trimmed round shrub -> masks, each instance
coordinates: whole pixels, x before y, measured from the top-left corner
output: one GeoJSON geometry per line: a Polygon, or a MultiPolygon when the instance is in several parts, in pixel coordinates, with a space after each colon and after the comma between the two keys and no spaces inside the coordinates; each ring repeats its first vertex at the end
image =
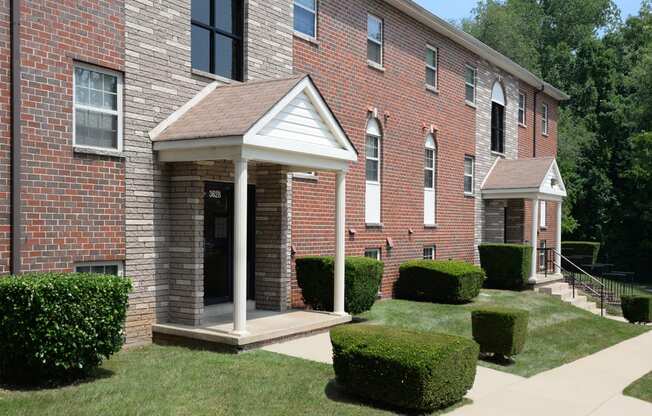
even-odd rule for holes
{"type": "Polygon", "coordinates": [[[524,310],[500,307],[484,307],[472,311],[472,331],[474,340],[480,345],[480,351],[483,353],[490,353],[507,357],[511,357],[518,354],[523,350],[527,335],[528,316],[528,312],[524,310]]]}
{"type": "Polygon", "coordinates": [[[404,299],[449,304],[458,304],[467,303],[478,296],[484,281],[485,275],[482,269],[474,265],[460,261],[411,260],[401,265],[399,269],[399,277],[395,286],[395,293],[397,298],[404,299]]]}
{"type": "Polygon", "coordinates": [[[404,409],[427,411],[447,407],[461,400],[472,386],[474,382],[479,351],[477,343],[469,339],[450,335],[403,330],[385,326],[367,325],[345,325],[331,331],[334,369],[338,383],[354,394],[369,400],[404,409]]]}
{"type": "Polygon", "coordinates": [[[504,244],[483,244],[478,247],[480,256],[481,266],[488,277],[484,285],[490,288],[513,290],[522,290],[528,283],[531,266],[532,257],[532,247],[528,245],[504,244]]]}
{"type": "MultiPolygon", "coordinates": [[[[368,310],[372,307],[377,298],[383,274],[383,263],[374,259],[362,257],[346,257],[345,262],[345,311],[351,314],[358,314],[368,310]]],[[[334,281],[334,257],[305,257],[296,260],[297,282],[302,291],[304,303],[316,310],[333,311],[334,281]]]]}
{"type": "Polygon", "coordinates": [[[102,361],[120,350],[124,342],[123,327],[126,316],[128,297],[131,287],[129,279],[120,277],[88,274],[64,274],[46,273],[0,278],[0,377],[18,382],[29,382],[80,377],[100,365],[102,361]]]}
{"type": "Polygon", "coordinates": [[[623,315],[630,323],[648,323],[652,322],[652,297],[648,296],[634,296],[630,295],[621,297],[621,304],[623,315]]]}

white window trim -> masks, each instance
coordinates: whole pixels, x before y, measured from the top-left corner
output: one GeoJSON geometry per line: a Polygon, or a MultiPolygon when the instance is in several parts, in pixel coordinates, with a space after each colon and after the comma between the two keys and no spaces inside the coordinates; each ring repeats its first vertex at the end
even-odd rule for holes
{"type": "Polygon", "coordinates": [[[113,70],[92,65],[80,62],[75,62],[73,66],[73,90],[72,127],[73,147],[103,151],[123,152],[123,78],[122,73],[113,70]],[[117,110],[112,110],[100,109],[93,107],[81,105],[77,106],[76,99],[76,81],[75,70],[77,67],[117,77],[117,110]],[[95,111],[118,116],[117,122],[118,126],[117,137],[117,148],[110,148],[86,145],[76,144],[76,110],[77,108],[95,111]]]}
{"type": "Polygon", "coordinates": [[[301,4],[299,4],[294,0],[293,3],[294,7],[298,7],[307,11],[314,14],[314,36],[305,33],[297,30],[294,27],[294,22],[293,25],[293,30],[295,34],[301,36],[299,37],[304,37],[311,41],[316,41],[318,36],[318,15],[319,1],[315,0],[315,9],[313,10],[301,4]]]}
{"type": "Polygon", "coordinates": [[[118,266],[118,276],[124,277],[124,261],[98,261],[96,262],[82,262],[74,263],[74,271],[77,272],[77,268],[80,267],[107,266],[118,266]]]}
{"type": "Polygon", "coordinates": [[[548,136],[549,130],[549,107],[547,103],[543,103],[542,106],[542,133],[544,136],[548,136]]]}
{"type": "Polygon", "coordinates": [[[465,155],[464,160],[464,178],[468,177],[469,175],[471,178],[471,188],[472,188],[471,192],[466,191],[465,186],[464,189],[464,194],[467,196],[474,196],[475,192],[475,159],[474,157],[469,155],[465,155]],[[471,175],[466,174],[466,162],[467,160],[471,160],[471,175]]]}
{"type": "Polygon", "coordinates": [[[365,161],[368,160],[377,161],[377,181],[369,180],[366,177],[366,163],[365,166],[365,179],[367,183],[377,184],[380,185],[381,181],[381,137],[372,134],[366,133],[365,138],[365,161]],[[372,137],[376,138],[377,142],[377,148],[378,156],[374,157],[370,156],[366,150],[366,137],[372,137]]]}
{"type": "Polygon", "coordinates": [[[539,224],[540,228],[547,228],[547,201],[543,200],[539,201],[539,213],[540,217],[539,220],[539,224]]]}
{"type": "Polygon", "coordinates": [[[377,20],[380,24],[380,41],[373,38],[369,35],[369,29],[368,20],[367,21],[367,40],[379,45],[380,49],[380,62],[376,62],[371,60],[367,57],[368,62],[372,65],[377,65],[383,68],[384,64],[384,46],[383,48],[384,40],[384,20],[375,15],[368,13],[368,19],[370,18],[377,20]]]}
{"type": "Polygon", "coordinates": [[[375,252],[375,258],[376,260],[380,261],[381,259],[381,249],[379,248],[366,248],[364,252],[364,257],[370,258],[374,258],[374,257],[368,256],[366,255],[369,253],[375,252]]]}
{"type": "MultiPolygon", "coordinates": [[[[431,150],[433,153],[432,165],[431,167],[425,166],[425,163],[424,164],[424,171],[429,171],[432,177],[432,187],[426,187],[424,183],[424,190],[435,190],[436,185],[435,182],[436,178],[435,174],[436,166],[436,149],[429,146],[426,146],[424,150],[431,150]]],[[[424,163],[425,161],[425,157],[424,159],[424,163]]]]}
{"type": "Polygon", "coordinates": [[[432,245],[433,246],[427,246],[423,247],[423,256],[422,256],[424,260],[435,260],[436,258],[436,246],[432,245]],[[432,254],[431,257],[427,258],[426,259],[425,252],[427,250],[432,250],[432,254]]]}
{"type": "Polygon", "coordinates": [[[438,80],[439,70],[438,72],[439,52],[439,48],[429,45],[427,45],[426,58],[428,50],[433,51],[435,55],[435,66],[430,66],[426,59],[425,65],[427,69],[434,71],[435,75],[435,85],[428,84],[427,77],[426,78],[426,86],[429,87],[435,91],[439,90],[438,80]]]}
{"type": "Polygon", "coordinates": [[[472,86],[473,88],[473,101],[470,101],[466,99],[466,91],[464,91],[465,101],[468,104],[474,107],[476,106],[477,98],[477,68],[473,66],[467,64],[466,66],[465,64],[465,72],[464,76],[465,86],[472,86]],[[466,79],[466,70],[468,69],[472,70],[472,71],[474,75],[473,80],[473,84],[468,83],[466,79]]]}
{"type": "Polygon", "coordinates": [[[522,111],[523,113],[523,118],[521,121],[520,116],[518,121],[519,125],[523,127],[527,127],[527,95],[523,92],[519,91],[519,105],[518,112],[522,111]],[[523,105],[521,108],[521,97],[523,97],[523,105]]]}

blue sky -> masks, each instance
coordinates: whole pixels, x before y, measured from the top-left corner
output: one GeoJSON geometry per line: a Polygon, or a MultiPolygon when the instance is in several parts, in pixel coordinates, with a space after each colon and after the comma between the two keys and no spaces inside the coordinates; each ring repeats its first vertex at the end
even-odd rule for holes
{"type": "MultiPolygon", "coordinates": [[[[415,0],[420,4],[436,14],[440,17],[446,20],[457,20],[469,16],[471,11],[477,3],[477,0],[415,0]]],[[[631,14],[637,14],[640,7],[641,1],[639,0],[616,0],[616,2],[620,8],[623,18],[631,14]]]]}

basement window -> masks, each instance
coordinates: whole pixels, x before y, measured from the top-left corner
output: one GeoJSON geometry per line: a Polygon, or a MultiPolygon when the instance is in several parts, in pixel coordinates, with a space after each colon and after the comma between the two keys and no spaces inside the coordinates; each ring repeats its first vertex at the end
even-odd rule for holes
{"type": "Polygon", "coordinates": [[[436,256],[436,247],[434,246],[430,246],[428,247],[424,247],[423,250],[423,259],[426,260],[435,260],[436,256]]]}
{"type": "Polygon", "coordinates": [[[89,262],[87,263],[79,263],[75,264],[75,273],[89,273],[98,274],[119,276],[123,276],[123,262],[89,262]]]}
{"type": "Polygon", "coordinates": [[[371,249],[366,249],[364,255],[364,257],[371,258],[377,260],[381,260],[381,250],[378,248],[373,248],[371,249]]]}

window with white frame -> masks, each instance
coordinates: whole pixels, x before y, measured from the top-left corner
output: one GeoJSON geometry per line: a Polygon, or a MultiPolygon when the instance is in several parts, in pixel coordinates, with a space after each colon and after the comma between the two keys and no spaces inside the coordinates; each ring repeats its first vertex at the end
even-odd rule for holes
{"type": "Polygon", "coordinates": [[[122,75],[117,72],[88,65],[77,63],[74,69],[74,146],[116,150],[120,151],[122,147],[122,75]]]}
{"type": "Polygon", "coordinates": [[[518,121],[520,125],[525,126],[526,124],[526,96],[523,92],[519,92],[518,115],[518,121]]]}
{"type": "Polygon", "coordinates": [[[428,44],[426,52],[426,85],[436,90],[438,89],[438,49],[429,45],[428,44]]]}
{"type": "Polygon", "coordinates": [[[436,247],[434,246],[423,247],[423,259],[426,260],[435,260],[436,256],[436,247]]]}
{"type": "Polygon", "coordinates": [[[88,273],[108,275],[123,276],[123,262],[88,262],[86,263],[79,263],[75,264],[75,273],[88,273]]]}
{"type": "Polygon", "coordinates": [[[316,38],[317,28],[317,0],[294,0],[294,30],[311,38],[316,38]]]}
{"type": "Polygon", "coordinates": [[[471,66],[467,65],[465,71],[465,100],[469,103],[475,105],[476,99],[476,87],[477,69],[471,66]]]}
{"type": "Polygon", "coordinates": [[[383,20],[370,14],[368,15],[367,36],[367,57],[369,61],[382,66],[383,64],[383,20]]]}
{"type": "Polygon", "coordinates": [[[542,109],[542,134],[544,135],[548,135],[549,121],[549,109],[548,104],[544,103],[543,102],[542,109]]]}
{"type": "Polygon", "coordinates": [[[547,226],[547,203],[545,200],[541,200],[539,204],[540,204],[539,208],[540,222],[540,227],[542,228],[546,228],[547,226]]]}
{"type": "Polygon", "coordinates": [[[429,134],[426,139],[425,146],[424,169],[424,225],[434,225],[436,222],[436,156],[437,156],[435,139],[433,135],[429,134]]]}
{"type": "Polygon", "coordinates": [[[364,257],[371,258],[377,260],[381,260],[381,250],[378,248],[372,248],[370,249],[366,249],[364,253],[364,257]]]}
{"type": "Polygon", "coordinates": [[[373,118],[368,121],[366,136],[365,154],[366,162],[366,179],[365,212],[365,219],[367,224],[377,225],[380,224],[381,198],[381,153],[382,139],[381,126],[377,119],[373,118]]]}
{"type": "Polygon", "coordinates": [[[474,177],[475,171],[474,173],[475,168],[474,164],[475,160],[473,156],[465,156],[464,161],[464,193],[467,195],[474,195],[474,177]]]}

